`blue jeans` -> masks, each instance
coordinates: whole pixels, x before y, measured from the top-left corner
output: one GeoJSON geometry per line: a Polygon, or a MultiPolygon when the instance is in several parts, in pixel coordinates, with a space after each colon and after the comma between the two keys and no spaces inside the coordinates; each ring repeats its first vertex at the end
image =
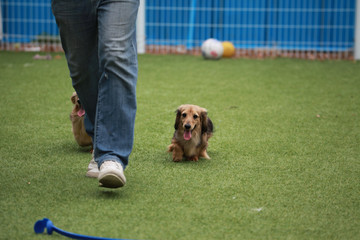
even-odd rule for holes
{"type": "Polygon", "coordinates": [[[62,45],[64,49],[73,86],[77,93],[86,112],[85,121],[86,130],[93,139],[95,160],[99,167],[106,159],[120,162],[125,169],[128,163],[128,159],[133,147],[136,106],[136,87],[138,66],[137,61],[136,38],[136,20],[139,0],[52,0],[52,10],[59,28],[62,45]]]}

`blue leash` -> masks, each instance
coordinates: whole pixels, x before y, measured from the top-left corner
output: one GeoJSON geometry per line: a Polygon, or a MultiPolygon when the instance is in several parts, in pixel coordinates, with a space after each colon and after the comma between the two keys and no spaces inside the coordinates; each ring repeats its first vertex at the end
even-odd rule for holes
{"type": "Polygon", "coordinates": [[[65,231],[53,225],[52,221],[46,218],[39,220],[35,223],[34,228],[35,233],[40,234],[38,233],[43,233],[46,227],[48,235],[51,235],[53,231],[70,238],[84,240],[126,240],[124,239],[119,239],[107,238],[90,236],[82,235],[65,231]]]}

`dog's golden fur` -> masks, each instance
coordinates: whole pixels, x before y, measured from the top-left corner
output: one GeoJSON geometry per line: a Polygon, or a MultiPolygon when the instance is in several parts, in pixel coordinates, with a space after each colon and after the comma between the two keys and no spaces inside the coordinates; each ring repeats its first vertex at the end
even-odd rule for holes
{"type": "Polygon", "coordinates": [[[72,112],[70,114],[70,119],[72,123],[72,131],[75,139],[78,144],[78,145],[83,147],[92,145],[92,140],[91,138],[86,132],[84,124],[84,117],[82,113],[84,111],[82,108],[77,95],[75,91],[71,98],[71,100],[74,105],[72,112]]]}
{"type": "Polygon", "coordinates": [[[173,161],[177,162],[185,158],[189,160],[196,161],[200,158],[210,159],[207,153],[208,140],[212,136],[213,132],[213,125],[211,120],[207,115],[207,109],[194,105],[187,104],[179,106],[176,112],[177,113],[175,123],[175,131],[171,143],[168,147],[168,152],[172,152],[173,161]]]}

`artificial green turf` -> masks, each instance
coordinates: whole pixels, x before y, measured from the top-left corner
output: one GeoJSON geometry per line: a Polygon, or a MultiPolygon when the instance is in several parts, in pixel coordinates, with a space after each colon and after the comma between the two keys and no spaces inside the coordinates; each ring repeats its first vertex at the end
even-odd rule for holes
{"type": "Polygon", "coordinates": [[[88,148],[79,148],[73,139],[69,117],[72,106],[69,98],[73,92],[64,56],[59,60],[44,61],[32,59],[32,53],[0,52],[0,159],[1,169],[0,210],[0,239],[65,239],[56,233],[51,236],[34,234],[33,229],[34,222],[47,216],[57,226],[65,230],[88,235],[117,238],[146,239],[360,239],[360,64],[347,61],[310,61],[287,59],[264,60],[224,59],[217,61],[206,61],[199,57],[187,56],[161,56],[139,55],[138,108],[136,121],[134,149],[126,172],[127,184],[123,189],[109,190],[98,188],[97,180],[84,177],[91,156],[88,148]],[[185,103],[192,103],[207,108],[216,130],[209,143],[208,153],[212,159],[195,162],[173,163],[166,149],[172,136],[176,107],[185,103]]]}

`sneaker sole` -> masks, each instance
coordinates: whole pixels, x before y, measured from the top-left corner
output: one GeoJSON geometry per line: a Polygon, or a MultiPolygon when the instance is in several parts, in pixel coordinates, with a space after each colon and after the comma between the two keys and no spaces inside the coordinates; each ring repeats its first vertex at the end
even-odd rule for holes
{"type": "Polygon", "coordinates": [[[116,188],[123,187],[125,185],[125,181],[116,175],[114,174],[106,174],[106,175],[100,178],[99,181],[101,187],[112,188],[116,188]]]}

